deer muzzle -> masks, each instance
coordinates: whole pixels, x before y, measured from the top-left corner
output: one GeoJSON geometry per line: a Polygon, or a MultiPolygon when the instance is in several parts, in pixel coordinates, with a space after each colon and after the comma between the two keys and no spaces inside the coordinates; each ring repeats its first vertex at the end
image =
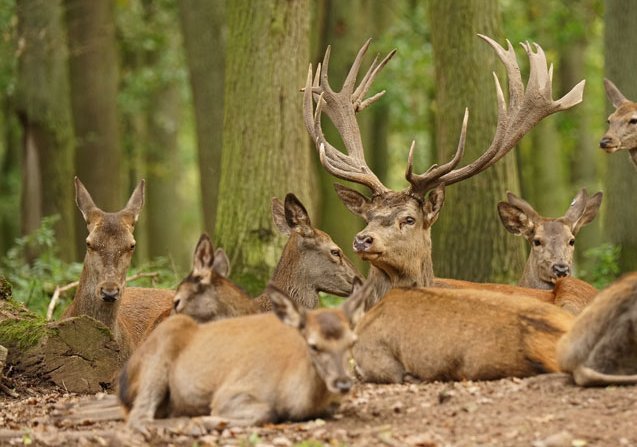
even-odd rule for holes
{"type": "Polygon", "coordinates": [[[99,289],[102,300],[106,302],[114,302],[119,299],[120,295],[120,288],[117,284],[113,283],[103,283],[99,289]]]}
{"type": "Polygon", "coordinates": [[[358,253],[367,251],[372,247],[374,240],[372,236],[368,234],[357,234],[354,239],[353,246],[354,250],[358,253]]]}
{"type": "Polygon", "coordinates": [[[619,149],[620,145],[619,141],[615,138],[611,136],[607,135],[603,136],[599,143],[599,147],[603,150],[609,153],[613,153],[619,149]]]}
{"type": "Polygon", "coordinates": [[[566,264],[561,264],[563,263],[559,264],[554,264],[552,267],[552,271],[557,278],[559,278],[569,276],[570,272],[570,267],[566,264]]]}

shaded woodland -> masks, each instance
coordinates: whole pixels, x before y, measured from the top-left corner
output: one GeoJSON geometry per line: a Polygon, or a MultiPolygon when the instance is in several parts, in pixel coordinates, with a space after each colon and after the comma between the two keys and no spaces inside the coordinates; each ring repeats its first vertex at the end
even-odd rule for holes
{"type": "MultiPolygon", "coordinates": [[[[74,203],[73,176],[78,176],[104,210],[117,211],[141,178],[147,180],[146,200],[136,232],[135,270],[160,271],[162,286],[173,287],[188,269],[193,246],[203,231],[230,255],[232,278],[253,295],[262,290],[276,263],[284,241],[273,227],[269,200],[293,192],[304,202],[316,226],[328,232],[363,272],[367,268],[352,252],[352,239],[364,222],[346,209],[333,191],[334,178],[324,172],[303,123],[301,94],[310,61],[314,67],[331,44],[330,82],[340,86],[357,50],[368,37],[374,38],[365,65],[377,53],[399,50],[376,82],[375,90],[386,89],[384,97],[358,117],[369,166],[386,185],[397,190],[406,187],[404,173],[410,142],[416,140],[416,171],[447,160],[455,149],[465,106],[471,110],[464,165],[480,155],[492,139],[496,120],[496,100],[491,71],[502,71],[492,52],[475,34],[487,34],[503,44],[508,38],[521,56],[520,41],[539,42],[556,68],[555,96],[561,96],[582,79],[586,79],[585,101],[574,109],[545,119],[503,160],[483,174],[447,189],[446,205],[432,234],[437,276],[479,281],[515,282],[523,269],[528,244],[504,230],[495,208],[509,190],[526,199],[544,216],[561,216],[579,189],[605,192],[602,212],[578,237],[576,274],[602,287],[623,272],[637,270],[637,236],[632,227],[637,211],[630,203],[637,177],[624,152],[608,156],[597,148],[611,107],[604,95],[603,77],[611,78],[629,99],[637,99],[637,86],[631,75],[632,41],[622,31],[637,21],[637,6],[628,0],[539,1],[501,0],[424,1],[320,0],[275,1],[137,0],[1,0],[0,13],[0,270],[14,286],[14,296],[41,311],[55,287],[77,279],[85,248],[86,227],[74,203]]],[[[338,134],[325,122],[327,138],[334,142],[338,134]]]]}

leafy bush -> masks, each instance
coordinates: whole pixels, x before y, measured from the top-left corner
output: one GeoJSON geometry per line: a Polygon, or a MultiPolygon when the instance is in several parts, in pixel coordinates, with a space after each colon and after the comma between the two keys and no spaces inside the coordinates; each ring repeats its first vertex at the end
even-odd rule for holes
{"type": "Polygon", "coordinates": [[[607,243],[591,248],[584,253],[584,257],[588,259],[593,266],[590,271],[582,271],[580,276],[599,289],[605,288],[618,277],[620,273],[619,260],[621,250],[620,246],[607,243]]]}

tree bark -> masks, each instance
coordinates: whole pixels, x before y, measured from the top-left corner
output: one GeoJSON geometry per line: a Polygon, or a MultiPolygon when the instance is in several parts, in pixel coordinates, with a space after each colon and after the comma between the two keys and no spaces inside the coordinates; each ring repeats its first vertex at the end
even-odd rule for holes
{"type": "Polygon", "coordinates": [[[18,59],[18,111],[23,132],[23,160],[22,231],[24,235],[37,229],[43,216],[58,214],[61,218],[55,227],[61,257],[68,261],[76,259],[72,178],[73,172],[74,139],[69,94],[66,41],[63,23],[63,9],[61,0],[24,0],[17,5],[18,25],[18,37],[21,43],[18,59]]]}
{"type": "MultiPolygon", "coordinates": [[[[450,159],[457,146],[464,108],[469,106],[470,114],[464,164],[476,159],[489,145],[495,132],[496,118],[496,101],[492,72],[504,73],[492,49],[476,37],[476,33],[486,34],[503,43],[497,0],[462,0],[454,2],[430,2],[430,17],[437,89],[436,102],[436,142],[440,163],[450,159]]],[[[437,223],[433,229],[433,249],[434,269],[436,276],[459,278],[477,281],[513,281],[521,274],[524,264],[523,241],[508,234],[497,216],[496,203],[504,198],[507,190],[517,192],[519,188],[514,152],[485,172],[446,189],[446,204],[437,223]]]]}
{"type": "MultiPolygon", "coordinates": [[[[69,62],[71,85],[71,97],[75,134],[77,139],[76,172],[91,194],[96,203],[106,211],[115,211],[121,208],[123,197],[124,172],[122,168],[117,105],[118,83],[118,65],[116,49],[113,2],[109,0],[65,0],[68,35],[70,54],[69,62]]],[[[78,247],[85,247],[85,232],[78,231],[78,247]]],[[[78,229],[84,226],[78,212],[78,229]]]]}
{"type": "MultiPolygon", "coordinates": [[[[622,272],[637,270],[637,233],[634,228],[637,217],[637,208],[629,202],[637,190],[637,173],[627,154],[623,151],[619,153],[606,156],[608,161],[605,183],[605,194],[606,214],[604,224],[611,243],[621,246],[620,267],[622,272]]],[[[637,3],[629,0],[608,0],[606,3],[604,44],[605,66],[605,77],[613,81],[627,98],[637,101],[637,84],[634,79],[634,69],[637,65],[637,52],[633,51],[637,43],[637,36],[627,31],[637,28],[637,3]]],[[[607,109],[602,116],[601,112],[599,119],[605,119],[613,109],[607,101],[607,109]]]]}
{"type": "Polygon", "coordinates": [[[225,55],[225,2],[204,0],[179,0],[180,18],[195,114],[200,182],[204,227],[213,237],[215,227],[219,188],[223,130],[225,55]]]}
{"type": "Polygon", "coordinates": [[[275,265],[283,243],[282,237],[274,240],[270,204],[272,196],[282,197],[289,191],[298,195],[313,216],[315,197],[312,188],[311,152],[307,135],[302,119],[302,103],[299,88],[304,84],[309,60],[309,1],[266,0],[255,2],[248,0],[228,2],[227,21],[229,28],[226,65],[225,88],[226,109],[224,122],[222,166],[216,228],[217,242],[228,252],[233,268],[233,277],[254,295],[262,289],[275,265]]]}

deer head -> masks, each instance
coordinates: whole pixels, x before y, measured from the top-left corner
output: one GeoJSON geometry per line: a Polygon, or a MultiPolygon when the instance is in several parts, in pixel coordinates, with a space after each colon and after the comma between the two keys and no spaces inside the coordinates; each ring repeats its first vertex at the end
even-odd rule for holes
{"type": "Polygon", "coordinates": [[[599,192],[589,198],[586,189],[582,189],[574,198],[564,216],[557,218],[547,218],[540,215],[527,202],[511,193],[507,193],[507,202],[501,202],[497,205],[500,218],[506,229],[513,234],[524,237],[532,245],[524,274],[518,285],[534,288],[550,289],[554,287],[557,278],[568,276],[572,273],[572,267],[575,242],[575,237],[582,227],[592,221],[597,214],[601,205],[603,193],[599,192]]]}
{"type": "Polygon", "coordinates": [[[378,284],[376,294],[381,297],[388,288],[399,286],[429,286],[433,280],[430,231],[443,205],[445,186],[464,180],[490,167],[510,151],[521,138],[541,120],[552,113],[570,108],[581,101],[584,80],[561,99],[554,101],[551,92],[552,66],[548,70],[544,52],[538,45],[522,44],[530,60],[530,74],[526,89],[523,84],[513,48],[509,42],[506,50],[490,38],[480,35],[495,51],[507,70],[509,81],[509,101],[507,106],[498,78],[494,73],[498,102],[498,122],[491,145],[477,160],[461,168],[455,169],[463,156],[468,117],[466,110],[454,159],[441,165],[433,165],[423,174],[413,173],[413,142],[409,153],[406,174],[410,187],[402,191],[393,191],[383,185],[366,164],[360,132],[355,115],[379,99],[384,91],[365,99],[373,80],[395,53],[391,52],[379,63],[377,57],[356,87],[356,80],[363,56],[367,51],[370,41],[366,42],[360,50],[339,92],[334,91],[328,82],[329,47],[313,78],[311,65],[304,90],[304,120],[309,133],[314,141],[324,168],[335,177],[364,185],[371,190],[371,198],[344,186],[336,186],[337,193],[348,209],[366,220],[367,225],[354,239],[354,249],[358,255],[372,263],[370,275],[378,284]],[[346,148],[347,155],[326,141],[321,125],[321,117],[323,110],[335,125],[346,148]]]}
{"type": "Polygon", "coordinates": [[[144,180],[141,180],[131,195],[125,208],[117,212],[104,212],[96,206],[88,191],[79,179],[75,176],[76,203],[87,225],[89,234],[86,239],[86,251],[81,283],[77,293],[87,294],[105,303],[116,303],[121,298],[125,285],[127,271],[130,265],[136,242],[133,233],[135,225],[144,202],[144,180]]]}
{"type": "Polygon", "coordinates": [[[334,242],[328,234],[314,227],[304,206],[294,194],[288,193],[283,203],[277,198],[272,198],[272,215],[275,226],[281,233],[289,237],[271,281],[278,287],[284,290],[294,298],[305,297],[301,304],[308,308],[315,308],[318,304],[318,292],[325,292],[340,296],[347,296],[351,294],[354,280],[360,276],[351,262],[334,242]]]}
{"type": "Polygon", "coordinates": [[[249,306],[251,302],[249,298],[243,291],[227,278],[230,273],[230,261],[222,248],[214,249],[212,242],[207,234],[202,234],[196,246],[193,256],[193,264],[191,273],[178,285],[173,303],[175,313],[185,313],[199,322],[205,322],[224,317],[235,316],[236,304],[249,306]]]}

